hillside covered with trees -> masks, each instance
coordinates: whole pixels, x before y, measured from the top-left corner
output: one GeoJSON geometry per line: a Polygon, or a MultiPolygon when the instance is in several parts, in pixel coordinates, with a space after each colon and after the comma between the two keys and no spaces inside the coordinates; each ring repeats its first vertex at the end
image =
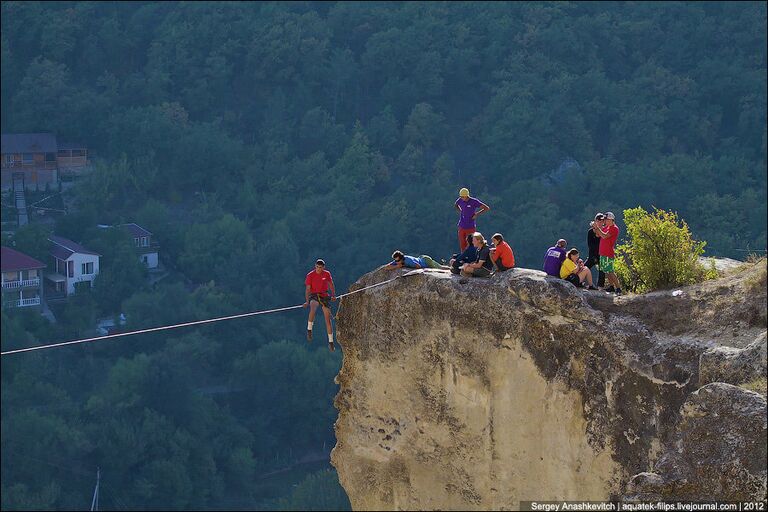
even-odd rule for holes
{"type": "MultiPolygon", "coordinates": [[[[96,318],[124,313],[132,329],[304,302],[303,279],[317,257],[324,257],[340,292],[362,274],[385,262],[394,249],[446,259],[457,249],[454,202],[462,185],[492,208],[478,222],[485,235],[502,232],[514,250],[518,266],[539,268],[545,249],[561,236],[584,251],[588,222],[597,211],[656,207],[678,212],[698,239],[707,240],[706,255],[744,258],[749,250],[766,248],[766,4],[762,2],[571,3],[207,2],[2,2],[2,133],[49,132],[88,144],[96,162],[95,171],[72,186],[69,212],[56,220],[55,232],[101,252],[104,266],[91,293],[78,294],[57,311],[57,324],[20,311],[2,311],[2,350],[80,337],[92,330],[96,318]],[[160,241],[162,263],[173,271],[171,277],[150,287],[126,240],[96,227],[125,222],[140,222],[160,241]]],[[[323,457],[334,443],[332,398],[341,355],[306,342],[304,310],[184,330],[2,358],[2,507],[17,509],[82,509],[91,497],[97,466],[103,471],[102,507],[114,509],[341,508],[350,506],[323,457]]],[[[14,234],[17,249],[44,259],[49,227],[33,223],[14,234]]]]}

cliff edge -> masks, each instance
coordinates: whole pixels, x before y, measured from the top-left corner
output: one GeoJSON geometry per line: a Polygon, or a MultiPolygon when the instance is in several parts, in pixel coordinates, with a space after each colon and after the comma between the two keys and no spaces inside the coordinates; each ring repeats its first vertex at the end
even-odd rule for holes
{"type": "MultiPolygon", "coordinates": [[[[339,412],[332,461],[354,509],[516,509],[523,500],[690,499],[764,499],[766,494],[766,397],[738,385],[765,375],[766,314],[765,261],[722,279],[675,290],[615,298],[599,292],[585,292],[535,270],[517,269],[485,279],[462,279],[439,269],[413,272],[388,284],[344,298],[337,317],[337,336],[345,352],[335,404],[339,412]],[[755,287],[755,268],[763,280],[755,287]]],[[[394,275],[381,270],[364,275],[351,290],[387,280],[394,275]]]]}

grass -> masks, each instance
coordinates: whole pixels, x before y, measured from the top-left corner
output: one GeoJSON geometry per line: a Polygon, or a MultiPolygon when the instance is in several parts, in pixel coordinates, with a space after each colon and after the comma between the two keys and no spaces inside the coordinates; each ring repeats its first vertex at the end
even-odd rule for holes
{"type": "Polygon", "coordinates": [[[740,384],[740,387],[756,392],[764,396],[764,397],[768,395],[768,380],[764,377],[760,377],[751,381],[740,384]]]}
{"type": "Polygon", "coordinates": [[[765,256],[760,257],[756,257],[747,260],[747,264],[750,264],[753,271],[754,272],[745,282],[750,292],[756,293],[765,291],[768,280],[768,261],[765,256]]]}

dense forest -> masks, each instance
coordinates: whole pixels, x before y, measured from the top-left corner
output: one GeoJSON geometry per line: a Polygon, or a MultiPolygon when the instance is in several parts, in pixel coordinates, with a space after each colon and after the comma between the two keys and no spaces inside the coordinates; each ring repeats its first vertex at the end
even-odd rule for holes
{"type": "MultiPolygon", "coordinates": [[[[539,268],[545,249],[561,236],[583,250],[589,221],[596,211],[655,206],[680,213],[698,239],[707,240],[706,254],[739,258],[766,247],[766,8],[765,2],[403,3],[377,2],[2,2],[2,132],[51,132],[86,144],[96,169],[68,190],[72,207],[52,225],[33,222],[2,242],[48,262],[46,236],[52,230],[102,253],[102,270],[91,292],[80,292],[55,311],[57,323],[23,311],[2,312],[2,350],[87,336],[98,318],[124,313],[131,329],[304,302],[304,277],[317,257],[324,257],[340,292],[362,274],[385,262],[394,249],[446,259],[456,250],[456,194],[463,185],[492,209],[478,220],[482,233],[502,232],[514,250],[518,266],[539,268]],[[161,242],[161,261],[172,273],[151,286],[127,239],[96,225],[137,221],[161,242]]],[[[84,509],[90,501],[97,467],[101,469],[101,507],[112,509],[171,509],[348,508],[349,504],[326,460],[333,440],[335,378],[342,356],[317,342],[306,344],[303,311],[2,358],[2,509],[84,509]]]]}

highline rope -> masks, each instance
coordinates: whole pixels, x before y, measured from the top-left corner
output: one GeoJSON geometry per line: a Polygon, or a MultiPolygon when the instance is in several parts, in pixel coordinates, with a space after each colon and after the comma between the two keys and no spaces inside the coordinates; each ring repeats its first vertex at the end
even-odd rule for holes
{"type": "MultiPolygon", "coordinates": [[[[57,343],[30,347],[0,352],[0,356],[10,355],[14,354],[84,343],[93,342],[145,333],[155,332],[185,327],[254,316],[274,313],[296,309],[303,308],[303,304],[297,305],[226,316],[162,326],[100,336],[57,343]]],[[[343,294],[337,296],[338,299],[392,282],[402,277],[414,274],[416,272],[409,272],[385,281],[371,285],[343,294]]]]}

